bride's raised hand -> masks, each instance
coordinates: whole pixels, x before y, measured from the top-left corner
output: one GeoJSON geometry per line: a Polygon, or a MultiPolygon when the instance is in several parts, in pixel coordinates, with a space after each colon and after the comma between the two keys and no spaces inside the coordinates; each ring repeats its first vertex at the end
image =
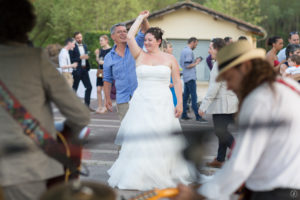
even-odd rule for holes
{"type": "Polygon", "coordinates": [[[180,117],[183,111],[183,107],[182,104],[177,104],[177,106],[175,108],[175,117],[178,118],[180,117]]]}
{"type": "Polygon", "coordinates": [[[141,11],[139,15],[142,16],[143,16],[144,20],[146,17],[147,19],[150,13],[148,10],[143,10],[145,11],[141,11]]]}

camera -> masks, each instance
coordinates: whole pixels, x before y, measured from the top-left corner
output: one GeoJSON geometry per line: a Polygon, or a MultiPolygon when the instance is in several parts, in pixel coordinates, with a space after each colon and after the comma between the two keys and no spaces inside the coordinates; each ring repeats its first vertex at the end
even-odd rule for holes
{"type": "Polygon", "coordinates": [[[200,59],[202,62],[203,58],[204,57],[200,56],[195,59],[200,59]]]}

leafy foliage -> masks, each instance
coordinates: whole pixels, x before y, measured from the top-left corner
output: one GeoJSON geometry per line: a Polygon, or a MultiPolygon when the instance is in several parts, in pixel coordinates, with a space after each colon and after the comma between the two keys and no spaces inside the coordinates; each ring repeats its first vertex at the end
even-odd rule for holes
{"type": "MultiPolygon", "coordinates": [[[[229,15],[243,20],[250,23],[263,27],[267,32],[269,37],[276,35],[282,37],[287,45],[288,42],[288,36],[291,31],[300,30],[300,14],[299,10],[300,6],[300,0],[284,0],[286,1],[278,0],[194,0],[194,1],[202,4],[207,7],[224,13],[229,15]]],[[[258,46],[267,48],[265,44],[265,40],[259,41],[258,46]]]]}
{"type": "Polygon", "coordinates": [[[204,3],[204,7],[205,6],[210,8],[221,12],[245,21],[256,25],[260,23],[266,17],[261,14],[260,4],[260,0],[209,0],[204,3]]]}
{"type": "Polygon", "coordinates": [[[157,0],[150,1],[134,0],[70,0],[66,1],[58,0],[35,0],[33,3],[38,17],[36,26],[30,36],[33,41],[35,46],[46,46],[52,43],[58,43],[62,44],[67,37],[72,37],[75,31],[79,31],[84,34],[91,31],[108,30],[113,24],[133,19],[137,16],[140,11],[146,9],[152,11],[166,7],[166,6],[177,2],[177,0],[167,0],[163,1],[157,0]]]}
{"type": "MultiPolygon", "coordinates": [[[[261,3],[261,10],[263,10],[265,15],[269,16],[263,20],[260,24],[262,26],[266,29],[270,37],[276,35],[282,37],[284,40],[285,47],[288,43],[288,37],[290,32],[295,31],[300,31],[300,14],[299,10],[300,6],[300,0],[284,0],[286,1],[278,0],[262,0],[261,3]]],[[[259,46],[265,47],[265,41],[260,41],[259,46]]]]}
{"type": "MultiPolygon", "coordinates": [[[[63,41],[68,37],[72,37],[75,31],[81,31],[84,35],[87,33],[102,30],[109,30],[113,24],[130,20],[136,17],[141,10],[146,10],[155,11],[166,7],[180,1],[178,0],[153,0],[149,1],[137,0],[70,0],[66,1],[62,0],[34,0],[33,3],[38,17],[36,26],[30,36],[33,41],[35,46],[47,46],[48,44],[57,43],[63,44],[63,41]]],[[[300,0],[210,0],[192,0],[207,7],[265,28],[271,37],[273,35],[278,35],[284,38],[287,44],[288,33],[295,30],[299,30],[300,22],[299,12],[300,4],[300,0]]],[[[258,45],[264,46],[264,41],[258,45]]]]}

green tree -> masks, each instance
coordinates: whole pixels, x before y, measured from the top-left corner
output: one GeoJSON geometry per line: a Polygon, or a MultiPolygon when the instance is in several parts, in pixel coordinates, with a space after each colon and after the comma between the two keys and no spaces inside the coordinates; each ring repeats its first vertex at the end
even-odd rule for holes
{"type": "MultiPolygon", "coordinates": [[[[299,10],[300,6],[300,1],[298,0],[287,0],[283,1],[279,0],[263,0],[260,5],[261,9],[267,17],[259,24],[262,26],[267,30],[269,37],[270,37],[275,35],[283,37],[286,45],[288,42],[288,37],[290,32],[293,31],[299,31],[300,29],[300,14],[299,10]]],[[[264,47],[265,45],[265,41],[261,41],[259,45],[264,47]]]]}
{"type": "Polygon", "coordinates": [[[139,0],[141,5],[142,10],[149,10],[151,12],[159,10],[165,8],[170,5],[172,5],[178,2],[178,0],[165,0],[163,1],[159,0],[155,0],[149,1],[139,0]]]}
{"type": "MultiPolygon", "coordinates": [[[[207,7],[212,9],[229,15],[243,20],[250,23],[263,27],[267,32],[269,37],[276,35],[283,37],[286,45],[288,42],[288,36],[291,31],[300,31],[300,14],[299,10],[300,6],[300,0],[284,0],[286,1],[278,0],[192,0],[207,7]]],[[[259,41],[258,46],[262,47],[266,47],[264,39],[263,41],[259,41]]]]}
{"type": "Polygon", "coordinates": [[[46,0],[35,0],[34,4],[37,16],[37,23],[32,33],[31,34],[31,38],[36,46],[44,46],[51,43],[61,43],[68,37],[72,37],[74,31],[92,31],[93,20],[83,20],[86,19],[91,19],[93,13],[88,11],[92,8],[92,0],[85,0],[84,4],[76,0],[70,0],[66,1],[54,0],[50,1],[46,0]]]}
{"type": "Polygon", "coordinates": [[[37,0],[33,2],[37,16],[37,24],[30,36],[36,46],[45,46],[51,43],[62,43],[66,37],[72,37],[75,31],[79,31],[83,33],[98,30],[109,30],[112,24],[135,18],[141,9],[139,0],[86,0],[82,1],[74,0],[63,1],[59,0],[37,0]]]}
{"type": "Polygon", "coordinates": [[[205,6],[212,9],[226,14],[231,16],[245,21],[253,24],[256,25],[263,21],[265,18],[261,11],[260,4],[260,0],[208,0],[210,1],[205,1],[204,6],[205,6]]]}

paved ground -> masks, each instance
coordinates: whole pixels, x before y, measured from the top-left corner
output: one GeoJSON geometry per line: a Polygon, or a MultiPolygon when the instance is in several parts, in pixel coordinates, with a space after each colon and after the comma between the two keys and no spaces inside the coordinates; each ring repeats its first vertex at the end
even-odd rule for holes
{"type": "MultiPolygon", "coordinates": [[[[88,126],[91,128],[91,132],[89,140],[90,142],[85,146],[84,151],[84,155],[83,162],[87,167],[90,172],[89,177],[81,177],[81,180],[89,180],[99,182],[106,184],[107,179],[109,178],[106,172],[114,162],[118,155],[118,146],[114,144],[114,140],[117,132],[120,125],[120,122],[117,116],[116,111],[114,106],[114,112],[110,113],[102,114],[91,113],[91,122],[88,126]]],[[[186,121],[181,121],[181,124],[184,131],[189,130],[198,130],[204,127],[212,127],[211,119],[212,118],[208,117],[208,123],[204,124],[198,122],[193,119],[186,121]]],[[[210,142],[206,144],[204,159],[206,161],[212,160],[215,157],[217,148],[217,138],[214,136],[210,142]]],[[[132,191],[116,190],[119,196],[125,197],[126,199],[140,192],[138,191],[132,191]]],[[[215,169],[202,168],[201,173],[208,174],[214,173],[217,170],[215,169]]],[[[59,112],[54,108],[55,115],[55,119],[60,122],[63,118],[59,112]]],[[[91,107],[96,108],[96,102],[95,100],[91,102],[91,107]]],[[[195,115],[190,114],[191,118],[195,115]]]]}

